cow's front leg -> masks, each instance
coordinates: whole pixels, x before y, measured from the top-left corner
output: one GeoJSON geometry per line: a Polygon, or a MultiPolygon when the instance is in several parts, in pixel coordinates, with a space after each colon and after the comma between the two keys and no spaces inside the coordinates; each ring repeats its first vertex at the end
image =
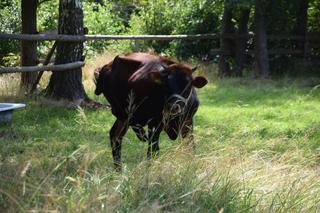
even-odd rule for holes
{"type": "Polygon", "coordinates": [[[140,125],[136,124],[136,125],[131,126],[133,130],[136,134],[140,141],[146,142],[148,140],[148,136],[147,135],[145,132],[144,128],[140,125]]]}
{"type": "Polygon", "coordinates": [[[122,121],[118,119],[117,119],[113,125],[110,131],[110,140],[111,144],[112,152],[114,163],[116,170],[120,171],[122,170],[121,165],[121,145],[123,136],[126,134],[128,127],[128,122],[126,121],[122,121]]]}
{"type": "Polygon", "coordinates": [[[150,122],[152,123],[148,124],[148,148],[147,157],[148,161],[152,156],[157,156],[159,152],[159,140],[160,134],[163,128],[163,126],[162,122],[150,122]]]}

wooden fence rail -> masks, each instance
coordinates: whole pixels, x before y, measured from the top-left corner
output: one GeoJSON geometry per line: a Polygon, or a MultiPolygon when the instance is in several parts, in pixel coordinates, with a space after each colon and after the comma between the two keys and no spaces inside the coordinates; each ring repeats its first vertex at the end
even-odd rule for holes
{"type": "Polygon", "coordinates": [[[74,62],[65,64],[56,65],[38,66],[33,66],[15,67],[0,67],[0,73],[21,73],[30,72],[49,71],[61,71],[79,68],[85,65],[85,62],[79,61],[78,62],[74,62]]]}
{"type": "MultiPolygon", "coordinates": [[[[0,40],[3,39],[25,40],[32,41],[41,41],[48,40],[76,42],[84,41],[97,40],[190,40],[209,39],[213,39],[221,37],[219,34],[207,34],[185,35],[80,35],[82,36],[77,35],[73,35],[51,34],[12,34],[0,33],[0,40]]],[[[228,36],[233,36],[231,35],[225,35],[228,36]]]]}
{"type": "MultiPolygon", "coordinates": [[[[235,34],[206,34],[184,35],[80,35],[82,36],[76,35],[48,34],[17,34],[19,33],[12,34],[4,33],[0,33],[0,40],[9,39],[17,40],[38,41],[43,41],[47,40],[52,41],[64,41],[75,42],[95,40],[170,40],[191,40],[214,39],[218,39],[222,37],[227,39],[252,38],[255,36],[251,31],[250,33],[241,35],[235,34]]],[[[312,41],[319,40],[320,33],[309,33],[305,36],[293,35],[268,35],[268,40],[305,40],[312,41]]]]}
{"type": "MultiPolygon", "coordinates": [[[[231,33],[233,34],[206,34],[184,35],[80,35],[71,35],[53,34],[55,33],[47,34],[22,34],[14,33],[16,34],[0,33],[0,40],[6,40],[10,39],[15,40],[40,41],[46,41],[44,40],[55,41],[76,42],[80,42],[96,40],[168,40],[166,41],[175,40],[190,40],[213,39],[227,38],[228,39],[254,38],[254,33],[250,32],[247,34],[242,34],[242,35],[231,33]]],[[[68,70],[84,66],[85,62],[73,62],[75,63],[62,64],[58,65],[42,66],[12,67],[4,67],[0,68],[0,73],[30,72],[47,71],[55,71],[68,70]]],[[[313,33],[307,33],[306,36],[292,35],[268,35],[268,40],[301,40],[307,42],[320,42],[320,32],[315,32],[313,33]]],[[[280,50],[270,50],[270,54],[298,54],[303,53],[303,50],[290,50],[282,49],[280,50]]],[[[215,49],[211,51],[212,54],[223,55],[228,55],[233,53],[228,53],[223,51],[219,49],[215,49]]],[[[248,50],[246,54],[253,54],[252,50],[248,50]]]]}

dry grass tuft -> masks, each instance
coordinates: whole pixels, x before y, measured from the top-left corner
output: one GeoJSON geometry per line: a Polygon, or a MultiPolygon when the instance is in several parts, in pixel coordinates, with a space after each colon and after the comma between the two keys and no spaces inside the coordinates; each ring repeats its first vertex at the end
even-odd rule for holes
{"type": "Polygon", "coordinates": [[[18,96],[19,94],[20,76],[19,74],[0,74],[0,95],[1,99],[6,99],[7,97],[18,96]]]}
{"type": "Polygon", "coordinates": [[[105,65],[114,59],[117,54],[118,53],[104,53],[96,56],[93,60],[93,61],[86,63],[82,70],[83,76],[83,83],[86,89],[86,90],[93,91],[95,87],[94,80],[93,82],[94,76],[94,71],[95,69],[103,66],[104,65],[105,65]]]}

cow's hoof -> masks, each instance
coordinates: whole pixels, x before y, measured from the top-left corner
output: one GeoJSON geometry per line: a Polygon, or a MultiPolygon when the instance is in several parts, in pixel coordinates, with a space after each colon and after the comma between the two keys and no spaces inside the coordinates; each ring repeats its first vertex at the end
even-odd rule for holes
{"type": "Polygon", "coordinates": [[[115,171],[121,173],[122,173],[122,167],[120,166],[115,166],[115,171]]]}
{"type": "Polygon", "coordinates": [[[114,162],[114,168],[116,171],[121,173],[122,171],[122,164],[117,162],[114,162]]]}

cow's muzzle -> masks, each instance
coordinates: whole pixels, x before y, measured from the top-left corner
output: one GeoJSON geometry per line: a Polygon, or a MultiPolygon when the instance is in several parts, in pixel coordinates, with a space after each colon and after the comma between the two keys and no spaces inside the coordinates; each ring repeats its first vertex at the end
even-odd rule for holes
{"type": "Polygon", "coordinates": [[[168,98],[166,103],[165,110],[166,114],[168,114],[172,116],[176,116],[182,113],[183,113],[184,110],[187,104],[187,99],[177,94],[173,94],[175,95],[172,95],[168,98]]]}

